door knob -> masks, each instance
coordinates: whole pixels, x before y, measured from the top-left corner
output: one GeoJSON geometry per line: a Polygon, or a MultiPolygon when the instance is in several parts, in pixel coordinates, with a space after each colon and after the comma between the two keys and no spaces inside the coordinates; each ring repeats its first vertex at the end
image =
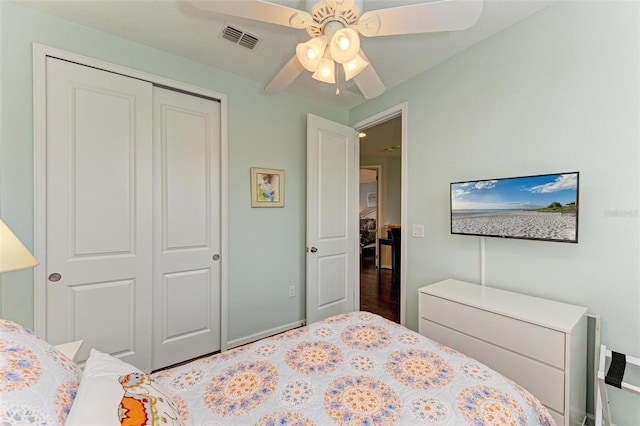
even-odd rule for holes
{"type": "Polygon", "coordinates": [[[310,251],[312,252],[310,253],[315,253],[319,250],[315,247],[311,247],[310,251]]]}
{"type": "Polygon", "coordinates": [[[216,261],[220,259],[220,255],[218,254],[214,254],[212,257],[213,260],[216,261]]]}
{"type": "Polygon", "coordinates": [[[61,277],[61,274],[57,273],[53,273],[48,276],[49,281],[53,282],[57,282],[60,281],[61,277]]]}

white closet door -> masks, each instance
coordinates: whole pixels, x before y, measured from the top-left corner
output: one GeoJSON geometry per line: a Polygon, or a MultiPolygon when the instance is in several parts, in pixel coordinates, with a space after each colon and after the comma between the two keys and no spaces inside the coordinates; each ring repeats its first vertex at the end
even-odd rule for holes
{"type": "Polygon", "coordinates": [[[152,87],[150,83],[55,59],[47,58],[47,277],[47,337],[50,343],[57,344],[80,339],[85,340],[77,360],[86,360],[91,347],[112,354],[145,370],[150,369],[151,351],[151,321],[152,203],[152,87]]]}
{"type": "Polygon", "coordinates": [[[219,102],[155,87],[154,92],[154,213],[153,368],[157,369],[219,350],[220,344],[220,141],[221,134],[219,102]]]}

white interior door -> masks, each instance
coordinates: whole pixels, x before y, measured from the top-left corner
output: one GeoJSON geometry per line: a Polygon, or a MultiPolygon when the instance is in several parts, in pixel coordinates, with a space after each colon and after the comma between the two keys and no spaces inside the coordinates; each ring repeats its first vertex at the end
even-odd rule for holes
{"type": "Polygon", "coordinates": [[[154,257],[153,321],[154,327],[153,370],[219,350],[220,346],[220,140],[220,102],[159,88],[154,88],[154,257]]]}
{"type": "Polygon", "coordinates": [[[151,350],[151,296],[152,228],[151,224],[152,162],[152,87],[150,83],[55,59],[47,58],[47,187],[46,191],[47,209],[47,339],[54,344],[83,339],[84,344],[79,354],[79,361],[85,360],[91,347],[121,358],[144,370],[150,370],[151,350]]]}
{"type": "Polygon", "coordinates": [[[307,315],[307,322],[311,323],[328,317],[332,315],[355,310],[355,285],[357,281],[356,259],[357,251],[356,179],[355,156],[355,142],[356,134],[354,129],[308,113],[307,120],[307,315]]]}

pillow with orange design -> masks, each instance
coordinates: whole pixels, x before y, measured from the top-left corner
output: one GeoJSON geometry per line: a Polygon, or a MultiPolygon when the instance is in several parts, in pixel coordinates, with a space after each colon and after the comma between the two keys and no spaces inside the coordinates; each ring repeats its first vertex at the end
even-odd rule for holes
{"type": "Polygon", "coordinates": [[[78,392],[65,426],[83,425],[118,426],[139,426],[163,424],[170,425],[182,425],[183,421],[176,406],[168,392],[158,383],[153,381],[150,377],[128,363],[96,350],[92,349],[86,364],[78,392]]]}
{"type": "Polygon", "coordinates": [[[119,377],[119,382],[124,390],[124,394],[120,402],[118,413],[119,418],[122,426],[135,426],[165,424],[168,425],[181,425],[181,419],[177,408],[170,395],[167,394],[163,387],[148,376],[141,373],[133,373],[119,377]]]}

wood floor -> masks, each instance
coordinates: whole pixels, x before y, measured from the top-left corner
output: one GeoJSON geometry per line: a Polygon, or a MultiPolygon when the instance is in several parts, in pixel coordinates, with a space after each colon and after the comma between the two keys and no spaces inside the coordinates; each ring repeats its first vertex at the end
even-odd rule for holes
{"type": "Polygon", "coordinates": [[[361,264],[360,283],[360,310],[372,312],[390,320],[399,323],[400,321],[399,296],[399,286],[392,287],[392,278],[390,269],[382,269],[381,274],[380,282],[378,282],[378,270],[375,264],[375,256],[365,256],[361,264]]]}

